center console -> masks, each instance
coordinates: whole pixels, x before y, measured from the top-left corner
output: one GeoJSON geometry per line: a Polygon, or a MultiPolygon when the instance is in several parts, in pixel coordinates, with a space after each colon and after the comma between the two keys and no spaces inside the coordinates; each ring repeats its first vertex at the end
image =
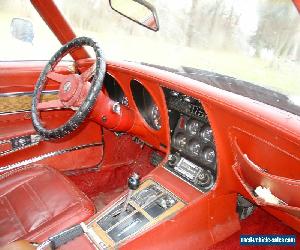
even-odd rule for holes
{"type": "Polygon", "coordinates": [[[182,200],[177,197],[164,187],[151,179],[146,179],[137,190],[134,191],[128,202],[126,210],[123,209],[126,201],[126,196],[121,197],[113,206],[109,208],[94,219],[87,225],[89,237],[98,248],[103,249],[109,249],[114,248],[127,239],[136,235],[155,225],[166,218],[176,213],[186,205],[182,200]]]}

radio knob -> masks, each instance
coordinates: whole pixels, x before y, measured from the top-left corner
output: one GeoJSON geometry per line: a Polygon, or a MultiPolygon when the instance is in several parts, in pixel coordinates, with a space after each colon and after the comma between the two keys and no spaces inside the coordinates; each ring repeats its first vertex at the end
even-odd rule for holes
{"type": "Polygon", "coordinates": [[[168,157],[168,164],[170,167],[174,167],[180,160],[180,155],[176,154],[170,154],[168,157]]]}
{"type": "Polygon", "coordinates": [[[201,170],[200,170],[196,176],[194,180],[194,184],[195,184],[202,187],[209,187],[212,183],[213,179],[211,173],[209,171],[201,170]]]}

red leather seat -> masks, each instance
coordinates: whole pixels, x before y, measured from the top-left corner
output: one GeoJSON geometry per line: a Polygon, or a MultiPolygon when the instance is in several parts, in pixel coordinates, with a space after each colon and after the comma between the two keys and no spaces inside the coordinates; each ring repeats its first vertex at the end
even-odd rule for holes
{"type": "Polygon", "coordinates": [[[26,239],[37,242],[45,240],[50,236],[64,229],[81,222],[93,215],[95,211],[93,203],[78,189],[74,185],[55,169],[40,165],[26,166],[25,169],[13,171],[0,175],[0,246],[18,239],[26,239]]]}

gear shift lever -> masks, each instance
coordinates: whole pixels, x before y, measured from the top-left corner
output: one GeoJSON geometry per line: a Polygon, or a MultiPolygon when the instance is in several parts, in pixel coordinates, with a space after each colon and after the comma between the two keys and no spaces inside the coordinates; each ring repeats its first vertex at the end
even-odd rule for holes
{"type": "Polygon", "coordinates": [[[128,179],[128,185],[129,191],[125,202],[123,207],[121,211],[121,213],[126,211],[130,200],[135,189],[136,191],[140,185],[140,177],[137,173],[133,173],[128,179]]]}

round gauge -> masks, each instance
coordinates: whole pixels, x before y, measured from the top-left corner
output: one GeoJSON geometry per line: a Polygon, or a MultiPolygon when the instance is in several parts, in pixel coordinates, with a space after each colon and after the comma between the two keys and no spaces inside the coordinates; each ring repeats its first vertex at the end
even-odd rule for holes
{"type": "Polygon", "coordinates": [[[103,84],[105,87],[109,97],[113,100],[113,101],[118,102],[123,105],[128,106],[128,99],[125,95],[120,85],[114,77],[107,73],[106,74],[103,83],[103,84]]]}
{"type": "Polygon", "coordinates": [[[200,132],[201,138],[206,141],[211,141],[212,143],[213,139],[213,135],[211,127],[209,125],[205,125],[205,127],[204,125],[200,132]]]}
{"type": "Polygon", "coordinates": [[[159,130],[162,126],[161,122],[161,118],[159,108],[148,91],[141,83],[136,80],[131,80],[130,85],[134,101],[141,115],[149,126],[155,130],[159,130]]]}
{"type": "Polygon", "coordinates": [[[201,150],[201,146],[199,142],[196,140],[190,140],[187,146],[188,151],[194,156],[199,156],[201,150]]]}
{"type": "Polygon", "coordinates": [[[202,156],[205,162],[209,164],[210,164],[215,162],[216,155],[215,150],[211,147],[205,147],[202,152],[202,156]]]}
{"type": "Polygon", "coordinates": [[[157,130],[159,130],[161,127],[161,120],[160,113],[158,108],[154,103],[151,109],[151,118],[153,127],[157,130]]]}
{"type": "Polygon", "coordinates": [[[179,133],[175,136],[174,141],[174,143],[176,147],[180,150],[183,150],[187,142],[187,139],[183,133],[179,133]]]}
{"type": "Polygon", "coordinates": [[[186,124],[186,131],[191,135],[196,135],[199,130],[199,129],[201,126],[201,125],[198,121],[194,119],[190,119],[186,124]]]}

